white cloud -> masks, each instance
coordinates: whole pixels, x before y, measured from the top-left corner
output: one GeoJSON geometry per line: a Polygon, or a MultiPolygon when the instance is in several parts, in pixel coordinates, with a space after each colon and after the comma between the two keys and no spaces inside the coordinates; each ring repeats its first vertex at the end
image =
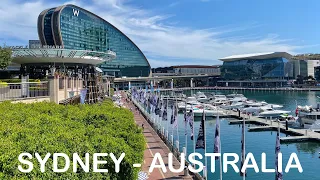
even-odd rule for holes
{"type": "MultiPolygon", "coordinates": [[[[147,56],[153,66],[157,66],[161,65],[161,61],[165,62],[169,65],[174,65],[175,61],[169,60],[174,58],[182,60],[187,59],[195,60],[193,64],[214,64],[221,63],[217,59],[227,56],[238,54],[277,51],[295,52],[300,47],[289,44],[290,40],[284,40],[276,35],[269,35],[263,36],[255,34],[244,34],[245,30],[259,27],[255,24],[252,24],[236,27],[231,26],[207,29],[196,29],[185,27],[179,27],[178,24],[172,25],[168,22],[173,15],[156,15],[149,11],[140,7],[132,6],[130,1],[120,0],[93,0],[89,3],[84,1],[77,0],[66,2],[83,7],[102,17],[118,28],[132,39],[147,56]],[[232,36],[232,32],[241,32],[242,36],[232,36]]],[[[38,14],[44,9],[61,5],[57,3],[49,3],[42,0],[36,0],[31,2],[19,3],[8,0],[2,0],[0,10],[0,44],[1,38],[10,39],[19,39],[25,41],[38,38],[36,26],[38,14]]]]}

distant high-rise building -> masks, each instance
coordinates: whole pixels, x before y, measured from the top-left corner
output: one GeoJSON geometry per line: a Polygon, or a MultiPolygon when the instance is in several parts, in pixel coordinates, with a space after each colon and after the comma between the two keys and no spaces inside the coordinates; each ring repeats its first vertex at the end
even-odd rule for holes
{"type": "Polygon", "coordinates": [[[40,48],[41,46],[40,40],[29,40],[29,48],[31,49],[40,48]]]}

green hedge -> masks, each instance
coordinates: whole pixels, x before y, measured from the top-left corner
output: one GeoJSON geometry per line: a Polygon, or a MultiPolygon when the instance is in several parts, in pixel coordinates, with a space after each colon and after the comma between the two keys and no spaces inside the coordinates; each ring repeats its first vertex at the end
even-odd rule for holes
{"type": "Polygon", "coordinates": [[[0,88],[7,87],[9,85],[7,84],[9,83],[5,82],[0,81],[0,88]]]}
{"type": "MultiPolygon", "coordinates": [[[[20,83],[21,81],[21,79],[0,79],[0,81],[10,83],[20,83]]],[[[39,82],[42,80],[36,79],[29,79],[29,82],[39,82]]]]}
{"type": "MultiPolygon", "coordinates": [[[[126,109],[114,107],[111,101],[106,101],[101,104],[90,105],[66,106],[45,102],[30,104],[15,104],[8,102],[0,103],[0,179],[113,179],[130,180],[137,179],[139,168],[133,168],[133,163],[142,163],[143,159],[143,152],[145,148],[145,140],[139,127],[135,124],[132,113],[126,109]],[[69,156],[71,164],[68,171],[64,173],[56,173],[52,171],[52,154],[46,165],[46,173],[40,173],[39,164],[34,155],[37,151],[43,158],[46,153],[64,153],[69,156]],[[114,172],[114,163],[108,155],[105,159],[109,163],[100,165],[101,169],[108,169],[109,173],[101,173],[93,172],[92,167],[92,161],[93,153],[111,153],[112,151],[118,159],[123,151],[126,155],[121,164],[119,173],[114,172]],[[75,173],[72,172],[72,154],[77,153],[82,157],[86,152],[90,153],[90,172],[86,173],[82,171],[75,173]],[[18,165],[22,164],[18,160],[18,155],[24,152],[32,153],[33,157],[32,161],[34,165],[33,171],[29,173],[23,173],[18,170],[18,165]]],[[[59,162],[59,167],[64,167],[64,162],[59,162]]]]}

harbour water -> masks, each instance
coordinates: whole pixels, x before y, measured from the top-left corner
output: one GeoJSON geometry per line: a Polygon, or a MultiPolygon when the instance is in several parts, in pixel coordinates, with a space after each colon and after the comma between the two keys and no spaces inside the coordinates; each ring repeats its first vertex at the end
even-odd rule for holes
{"type": "MultiPolygon", "coordinates": [[[[320,153],[320,143],[314,142],[305,142],[301,143],[281,144],[281,151],[283,154],[283,169],[285,168],[291,153],[296,153],[303,168],[303,173],[299,173],[297,169],[291,169],[288,173],[284,173],[283,179],[298,180],[306,179],[315,180],[319,179],[320,175],[318,171],[320,164],[319,151],[320,153]]],[[[250,180],[263,179],[274,179],[275,175],[274,173],[261,173],[261,153],[266,153],[267,157],[267,168],[275,168],[275,152],[276,132],[250,132],[246,131],[246,153],[250,152],[254,154],[255,159],[259,167],[260,173],[255,173],[254,169],[249,169],[246,179],[250,180]]],[[[296,100],[298,105],[316,105],[318,100],[317,96],[320,96],[320,92],[279,92],[273,91],[269,92],[249,91],[236,92],[239,93],[243,93],[248,99],[264,100],[270,103],[285,105],[283,109],[292,111],[294,113],[296,105],[296,100]]],[[[241,150],[241,126],[237,125],[229,125],[227,119],[221,119],[221,145],[222,153],[237,153],[240,158],[241,150]]],[[[207,137],[206,141],[207,145],[207,153],[213,153],[215,127],[216,119],[207,119],[205,126],[206,126],[206,133],[207,137]]],[[[185,141],[185,126],[183,116],[183,114],[179,114],[178,118],[179,122],[178,129],[180,145],[179,143],[180,149],[186,146],[185,141]]],[[[220,178],[219,161],[215,161],[215,173],[210,172],[211,166],[210,158],[208,158],[208,180],[215,180],[220,178]]],[[[242,179],[242,178],[239,174],[235,173],[231,167],[228,167],[228,172],[223,174],[223,179],[231,180],[242,179]]],[[[190,128],[188,124],[187,132],[188,136],[187,141],[187,152],[188,154],[193,152],[193,143],[190,138],[190,128]]],[[[233,93],[233,91],[208,91],[204,93],[228,94],[233,93]]],[[[197,138],[200,124],[200,121],[196,121],[194,125],[195,129],[195,139],[197,138]]],[[[169,132],[174,135],[174,139],[177,140],[178,138],[176,130],[172,131],[170,124],[169,132]]],[[[167,127],[167,121],[161,121],[163,127],[167,127]]],[[[200,149],[195,151],[204,154],[204,150],[200,149]]],[[[185,94],[190,95],[191,91],[186,91],[185,94]]],[[[281,137],[286,135],[281,133],[281,137]]],[[[240,161],[237,166],[240,167],[240,161]]]]}

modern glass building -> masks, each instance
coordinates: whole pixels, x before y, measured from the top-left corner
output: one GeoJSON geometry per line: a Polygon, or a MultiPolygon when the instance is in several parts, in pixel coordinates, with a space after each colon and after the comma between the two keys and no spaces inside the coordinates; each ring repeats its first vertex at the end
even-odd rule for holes
{"type": "Polygon", "coordinates": [[[104,52],[111,50],[117,54],[115,59],[110,62],[106,62],[99,65],[106,75],[113,75],[117,77],[121,77],[125,76],[130,77],[149,76],[151,68],[147,59],[140,49],[122,32],[110,23],[98,16],[86,10],[74,5],[64,5],[59,7],[47,9],[40,13],[38,20],[38,33],[41,44],[44,45],[61,46],[65,49],[80,50],[87,50],[99,52],[104,52]]]}
{"type": "Polygon", "coordinates": [[[295,78],[294,75],[294,62],[290,60],[291,56],[290,54],[283,52],[272,52],[270,53],[250,54],[229,56],[225,58],[219,59],[223,61],[223,65],[221,68],[221,73],[223,78],[227,80],[235,80],[270,79],[291,79],[295,78]]]}

